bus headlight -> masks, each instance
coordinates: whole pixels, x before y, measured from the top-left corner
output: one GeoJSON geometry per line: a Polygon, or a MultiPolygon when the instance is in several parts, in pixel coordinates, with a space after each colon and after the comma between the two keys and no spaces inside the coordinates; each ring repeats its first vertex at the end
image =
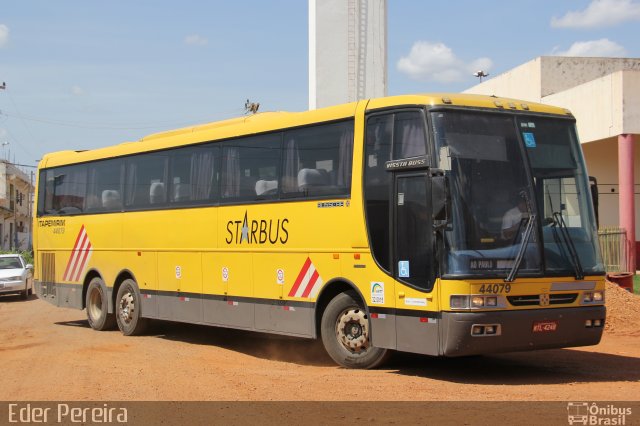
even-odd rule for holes
{"type": "Polygon", "coordinates": [[[481,296],[473,296],[471,300],[471,306],[475,308],[485,307],[484,306],[485,302],[485,299],[481,296]]]}
{"type": "Polygon", "coordinates": [[[450,307],[453,309],[468,309],[469,307],[469,296],[465,295],[452,295],[450,298],[450,307]]]}
{"type": "Polygon", "coordinates": [[[583,303],[600,303],[604,301],[604,291],[594,291],[592,292],[585,292],[583,295],[583,303]]]}
{"type": "Polygon", "coordinates": [[[485,305],[488,307],[497,307],[497,298],[496,296],[492,296],[490,297],[486,297],[485,300],[485,305]]]}

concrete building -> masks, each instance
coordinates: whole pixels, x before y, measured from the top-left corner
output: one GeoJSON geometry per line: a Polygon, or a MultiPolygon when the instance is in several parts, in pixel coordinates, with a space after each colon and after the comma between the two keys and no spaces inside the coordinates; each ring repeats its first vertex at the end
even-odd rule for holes
{"type": "Polygon", "coordinates": [[[345,103],[367,98],[385,96],[387,91],[387,44],[386,0],[309,0],[309,110],[337,104],[345,103]]]}
{"type": "Polygon", "coordinates": [[[9,250],[27,250],[31,248],[31,203],[33,191],[33,187],[31,183],[31,177],[14,165],[4,160],[0,160],[0,249],[4,251],[9,250]]]}
{"type": "Polygon", "coordinates": [[[640,135],[640,58],[595,58],[553,57],[537,58],[468,89],[466,93],[484,94],[515,98],[559,106],[569,109],[577,119],[577,127],[586,161],[589,174],[597,178],[600,197],[600,226],[619,226],[626,229],[629,242],[629,268],[637,264],[640,235],[640,223],[636,214],[640,209],[640,174],[634,171],[640,169],[640,151],[638,147],[640,135]]]}

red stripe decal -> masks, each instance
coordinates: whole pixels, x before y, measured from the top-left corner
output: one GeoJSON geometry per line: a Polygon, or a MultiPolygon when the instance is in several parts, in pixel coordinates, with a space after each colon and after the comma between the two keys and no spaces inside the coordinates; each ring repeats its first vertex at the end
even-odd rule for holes
{"type": "Polygon", "coordinates": [[[70,268],[73,263],[72,259],[73,260],[75,252],[78,246],[78,243],[81,237],[84,230],[84,226],[82,226],[79,233],[78,234],[72,250],[71,255],[67,264],[63,277],[64,280],[67,280],[68,275],[69,271],[70,268]]]}
{"type": "Polygon", "coordinates": [[[294,284],[291,290],[288,295],[290,297],[294,296],[296,293],[302,281],[308,270],[311,265],[311,261],[309,257],[308,256],[304,264],[304,265],[300,271],[298,276],[294,283],[294,284]]]}
{"type": "Polygon", "coordinates": [[[314,270],[314,271],[301,297],[305,298],[309,295],[315,284],[319,276],[318,270],[314,270]]]}
{"type": "Polygon", "coordinates": [[[76,274],[76,269],[78,265],[78,261],[83,247],[85,246],[86,241],[88,237],[86,233],[83,233],[83,237],[81,242],[80,247],[76,252],[77,254],[75,257],[74,264],[70,274],[70,278],[73,278],[76,274]]]}
{"type": "Polygon", "coordinates": [[[90,242],[88,242],[88,244],[85,250],[82,260],[80,264],[80,268],[79,268],[75,278],[76,281],[79,281],[80,279],[81,272],[83,271],[85,264],[89,256],[91,248],[92,247],[90,242]]]}

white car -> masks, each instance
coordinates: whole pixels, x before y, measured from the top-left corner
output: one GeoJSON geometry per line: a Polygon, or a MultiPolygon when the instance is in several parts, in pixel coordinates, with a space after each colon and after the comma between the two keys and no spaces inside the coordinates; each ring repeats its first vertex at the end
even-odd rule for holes
{"type": "Polygon", "coordinates": [[[33,293],[33,265],[26,263],[21,255],[17,254],[0,254],[0,295],[12,293],[20,293],[25,300],[33,293]]]}

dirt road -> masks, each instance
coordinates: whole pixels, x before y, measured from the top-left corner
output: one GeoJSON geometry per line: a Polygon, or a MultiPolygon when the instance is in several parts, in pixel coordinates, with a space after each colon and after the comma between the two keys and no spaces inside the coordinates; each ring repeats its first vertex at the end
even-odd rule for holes
{"type": "Polygon", "coordinates": [[[244,400],[262,401],[281,400],[399,400],[406,401],[439,400],[525,400],[529,401],[606,400],[638,400],[640,396],[640,330],[628,328],[620,332],[607,330],[601,344],[594,347],[496,355],[459,359],[446,359],[397,354],[384,368],[370,371],[349,370],[336,367],[316,342],[208,327],[157,322],[146,336],[125,338],[117,331],[97,332],[89,328],[83,311],[56,308],[32,296],[27,302],[13,296],[2,296],[0,300],[0,358],[3,370],[0,380],[0,400],[244,400]]]}

